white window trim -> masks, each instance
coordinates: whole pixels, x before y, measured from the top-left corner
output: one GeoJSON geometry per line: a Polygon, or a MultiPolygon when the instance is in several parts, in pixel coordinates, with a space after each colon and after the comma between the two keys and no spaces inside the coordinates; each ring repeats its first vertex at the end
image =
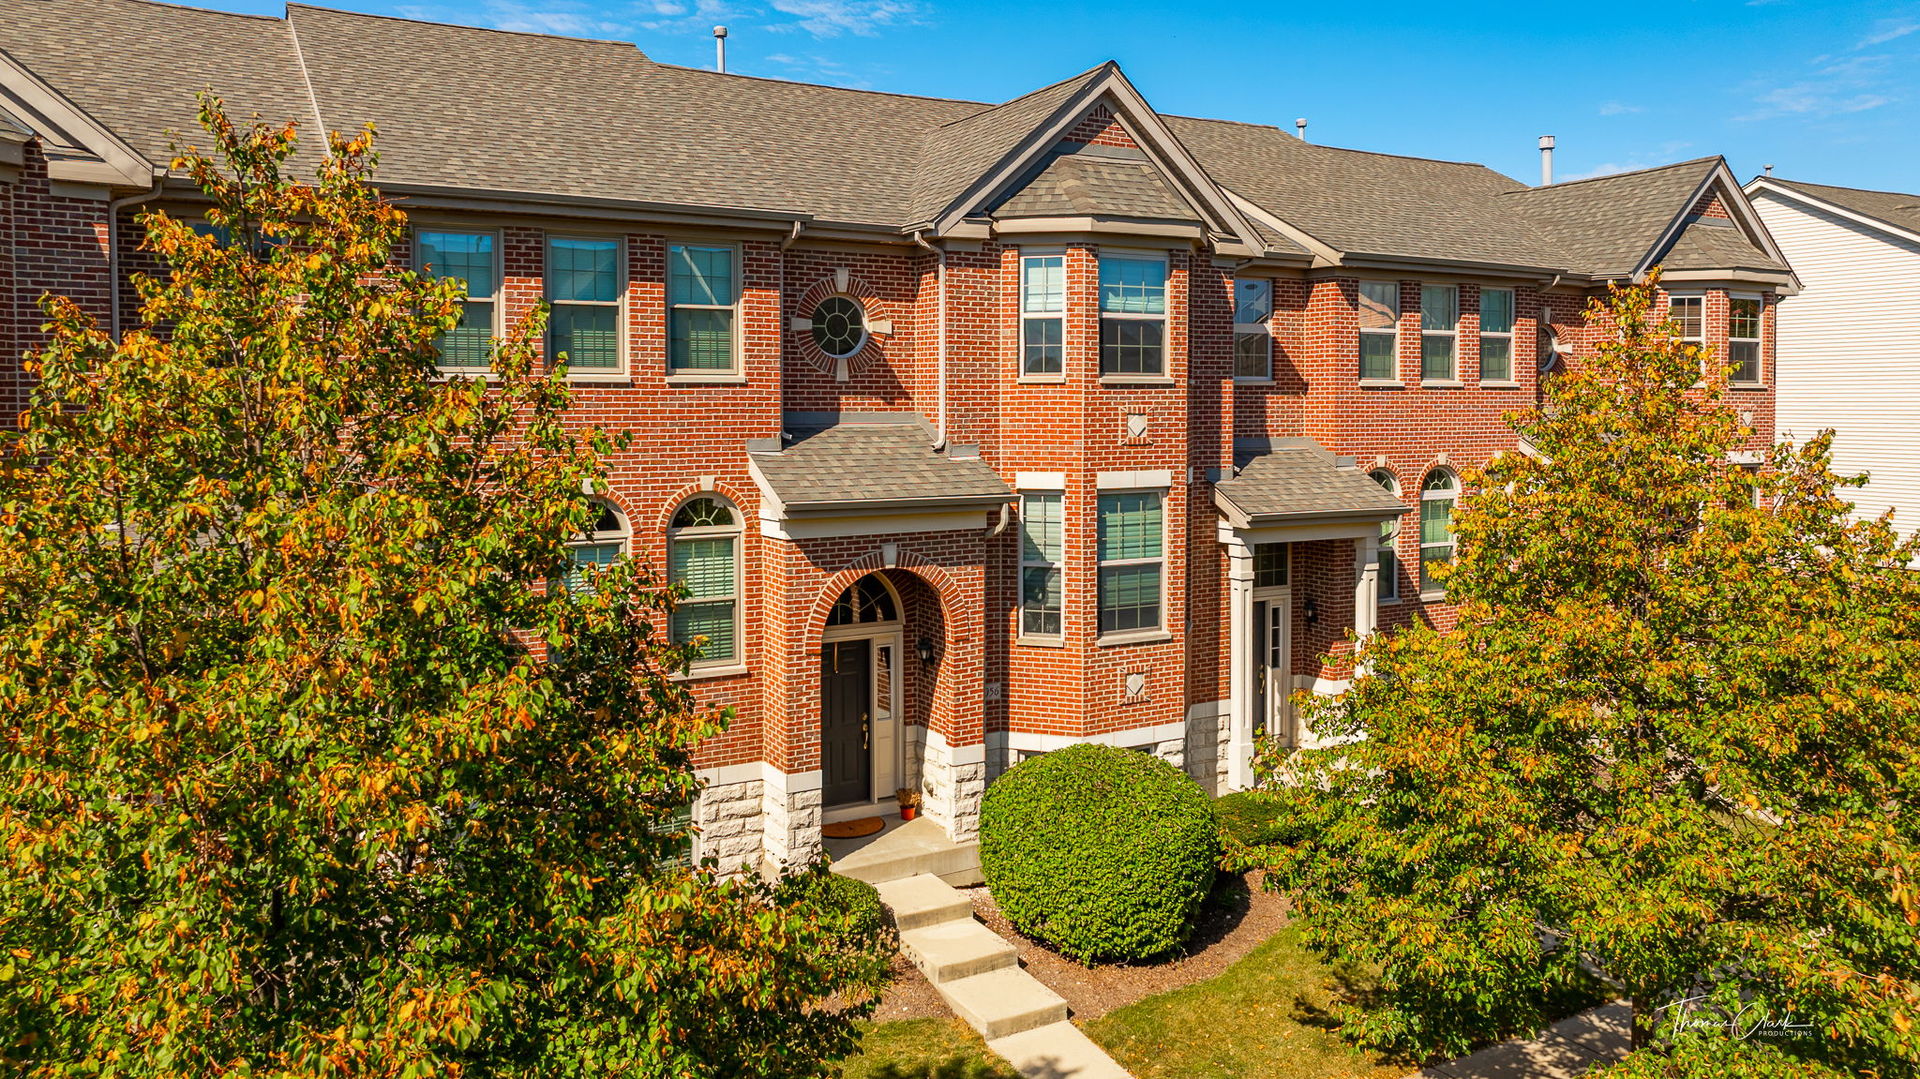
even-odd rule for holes
{"type": "Polygon", "coordinates": [[[1101,328],[1109,319],[1159,323],[1162,327],[1159,370],[1143,372],[1110,372],[1105,369],[1104,334],[1103,328],[1096,343],[1097,370],[1102,383],[1172,383],[1169,373],[1171,346],[1169,331],[1172,307],[1171,263],[1165,253],[1118,250],[1104,250],[1097,253],[1095,268],[1095,308],[1101,328]],[[1159,263],[1163,270],[1163,312],[1159,314],[1107,312],[1101,303],[1100,263],[1108,259],[1159,263]]]}
{"type": "Polygon", "coordinates": [[[1454,387],[1462,385],[1460,378],[1459,322],[1460,318],[1460,287],[1456,285],[1432,285],[1421,283],[1421,338],[1420,377],[1422,386],[1437,386],[1454,387]],[[1425,297],[1427,289],[1450,289],[1454,295],[1454,328],[1449,330],[1435,330],[1428,327],[1426,318],[1427,306],[1425,297]],[[1426,342],[1428,338],[1446,338],[1449,350],[1449,372],[1443,376],[1429,376],[1426,372],[1426,342]]]}
{"type": "Polygon", "coordinates": [[[1675,339],[1682,345],[1692,345],[1701,351],[1701,356],[1699,376],[1694,385],[1701,386],[1705,383],[1707,316],[1707,298],[1705,292],[1669,292],[1667,299],[1666,322],[1677,322],[1674,316],[1674,308],[1682,300],[1698,300],[1700,311],[1699,325],[1700,331],[1698,336],[1680,336],[1675,339]]]}
{"type": "Polygon", "coordinates": [[[570,549],[594,547],[617,544],[620,558],[631,558],[632,532],[630,521],[626,514],[611,502],[604,499],[594,498],[591,503],[597,508],[603,507],[613,514],[619,526],[619,533],[606,539],[598,539],[592,530],[583,535],[577,534],[565,545],[570,549]]]}
{"type": "Polygon", "coordinates": [[[1765,332],[1766,299],[1759,293],[1730,293],[1728,295],[1728,352],[1730,361],[1733,343],[1753,343],[1755,355],[1755,378],[1742,380],[1730,378],[1730,385],[1741,389],[1764,388],[1766,381],[1763,344],[1765,332]],[[1755,301],[1758,305],[1756,335],[1752,337],[1735,337],[1733,333],[1734,322],[1732,308],[1733,303],[1742,300],[1755,301]]]}
{"type": "MultiPolygon", "coordinates": [[[[551,307],[613,307],[615,314],[618,366],[612,370],[594,368],[583,371],[569,368],[568,382],[594,382],[627,381],[629,377],[628,316],[628,252],[626,240],[621,236],[596,233],[548,232],[543,242],[543,294],[551,307]],[[552,296],[552,241],[556,239],[573,239],[614,242],[615,246],[616,270],[616,299],[612,301],[557,301],[552,296]]],[[[544,344],[548,365],[557,364],[557,354],[553,348],[553,332],[550,319],[544,344]]]]}
{"type": "MultiPolygon", "coordinates": [[[[698,658],[690,663],[689,670],[697,672],[717,668],[741,667],[745,663],[743,631],[744,627],[744,527],[740,509],[730,500],[715,492],[700,492],[683,499],[673,507],[666,532],[667,554],[667,584],[672,585],[672,555],[674,543],[682,539],[694,539],[730,537],[733,541],[733,591],[730,601],[733,606],[734,655],[728,657],[698,658]],[[696,526],[675,529],[670,523],[685,506],[700,499],[709,499],[730,510],[734,523],[729,526],[696,526]]],[[[708,597],[702,600],[681,600],[680,605],[711,605],[729,601],[718,597],[708,597]]],[[[669,617],[667,637],[672,642],[671,621],[669,617]]]]}
{"type": "Polygon", "coordinates": [[[1028,383],[1057,383],[1065,381],[1067,351],[1065,346],[1067,255],[1066,249],[1021,248],[1015,285],[1015,302],[1019,315],[1019,335],[1016,343],[1017,355],[1018,381],[1028,383]],[[1026,276],[1029,260],[1056,258],[1061,260],[1062,289],[1059,310],[1051,312],[1030,312],[1026,310],[1026,276]],[[1030,372],[1027,368],[1026,343],[1026,326],[1029,321],[1048,321],[1057,321],[1061,328],[1062,345],[1061,370],[1057,372],[1030,372]]]}
{"type": "Polygon", "coordinates": [[[1362,339],[1356,359],[1356,372],[1364,361],[1364,338],[1369,335],[1389,338],[1391,343],[1392,375],[1384,378],[1366,376],[1360,371],[1358,382],[1364,386],[1402,386],[1400,349],[1404,315],[1400,283],[1396,280],[1383,282],[1376,280],[1362,280],[1356,287],[1356,315],[1358,315],[1367,283],[1390,285],[1393,301],[1393,325],[1389,328],[1371,328],[1363,326],[1358,328],[1362,339]]]}
{"type": "Polygon", "coordinates": [[[1065,572],[1066,558],[1066,501],[1064,489],[1033,488],[1020,490],[1021,523],[1023,530],[1026,522],[1026,499],[1030,496],[1052,497],[1059,500],[1060,512],[1060,551],[1056,562],[1034,561],[1027,558],[1024,532],[1020,535],[1018,589],[1019,593],[1017,637],[1020,642],[1029,644],[1058,645],[1064,642],[1068,604],[1067,576],[1065,572]],[[1053,633],[1032,632],[1026,629],[1025,574],[1029,568],[1051,568],[1060,577],[1060,631],[1053,633]]]}
{"type": "Polygon", "coordinates": [[[1447,592],[1443,589],[1429,589],[1425,587],[1425,552],[1431,548],[1448,547],[1450,565],[1457,553],[1457,544],[1452,525],[1452,515],[1457,506],[1460,490],[1459,475],[1450,468],[1442,466],[1428,471],[1421,479],[1421,504],[1430,501],[1446,501],[1450,503],[1447,541],[1429,544],[1422,534],[1419,538],[1420,563],[1416,570],[1415,582],[1421,601],[1446,599],[1447,592]],[[1451,482],[1451,487],[1445,491],[1429,491],[1426,486],[1436,473],[1445,474],[1451,482]]]}
{"type": "MultiPolygon", "coordinates": [[[[490,338],[497,340],[504,335],[504,239],[499,230],[455,225],[416,224],[413,233],[413,270],[422,272],[427,263],[422,250],[421,235],[427,233],[435,233],[461,235],[485,235],[493,238],[492,255],[495,289],[490,297],[467,295],[468,300],[488,300],[492,305],[492,324],[489,330],[490,338]]],[[[494,374],[490,363],[483,367],[450,367],[436,365],[437,373],[444,377],[485,376],[494,374]]],[[[436,273],[432,280],[443,279],[436,273]]]]}
{"type": "MultiPolygon", "coordinates": [[[[1267,287],[1268,313],[1267,321],[1263,323],[1241,323],[1236,321],[1234,325],[1233,380],[1238,383],[1249,384],[1264,384],[1273,382],[1273,333],[1272,328],[1275,312],[1275,293],[1273,279],[1257,277],[1248,279],[1263,281],[1267,287]],[[1241,375],[1238,370],[1239,342],[1243,336],[1252,337],[1258,335],[1264,347],[1265,373],[1261,375],[1241,375]]],[[[1238,314],[1237,292],[1240,279],[1236,277],[1233,281],[1234,306],[1236,318],[1238,314]]]]}
{"type": "Polygon", "coordinates": [[[1519,385],[1515,376],[1515,328],[1518,323],[1517,290],[1510,288],[1484,287],[1480,290],[1479,314],[1475,316],[1480,342],[1480,368],[1478,374],[1482,384],[1502,387],[1519,385]],[[1503,293],[1512,296],[1511,310],[1513,321],[1506,332],[1489,332],[1484,327],[1485,300],[1488,293],[1503,293]],[[1485,372],[1485,342],[1490,339],[1507,341],[1507,356],[1508,375],[1503,378],[1487,378],[1485,372]]]}
{"type": "Polygon", "coordinates": [[[1098,490],[1095,500],[1095,611],[1097,644],[1121,644],[1169,639],[1167,601],[1168,503],[1169,489],[1158,487],[1124,487],[1098,490]],[[1161,522],[1160,555],[1155,558],[1102,560],[1098,556],[1099,501],[1106,496],[1150,492],[1158,497],[1161,522]],[[1143,565],[1158,565],[1160,569],[1160,588],[1159,617],[1156,626],[1109,631],[1102,627],[1104,610],[1101,603],[1101,571],[1108,567],[1143,565]]]}
{"type": "MultiPolygon", "coordinates": [[[[1376,552],[1392,555],[1395,564],[1393,572],[1389,574],[1381,567],[1378,580],[1377,602],[1381,605],[1398,604],[1402,599],[1399,586],[1399,565],[1400,561],[1398,545],[1404,517],[1396,516],[1387,525],[1392,531],[1378,535],[1374,541],[1376,552]]],[[[1381,484],[1381,488],[1396,499],[1401,498],[1401,488],[1398,477],[1388,469],[1379,468],[1368,472],[1368,480],[1378,483],[1378,476],[1385,476],[1391,484],[1381,484]]]]}
{"type": "Polygon", "coordinates": [[[742,246],[737,243],[675,239],[665,243],[666,270],[662,284],[666,318],[663,363],[667,381],[671,384],[736,383],[744,381],[742,358],[744,325],[743,312],[745,266],[742,246]],[[672,320],[675,310],[724,310],[733,312],[730,352],[731,365],[725,369],[695,369],[677,370],[673,365],[672,320]],[[672,301],[672,260],[674,248],[723,249],[733,252],[734,282],[734,301],[731,305],[677,304],[672,301]]]}

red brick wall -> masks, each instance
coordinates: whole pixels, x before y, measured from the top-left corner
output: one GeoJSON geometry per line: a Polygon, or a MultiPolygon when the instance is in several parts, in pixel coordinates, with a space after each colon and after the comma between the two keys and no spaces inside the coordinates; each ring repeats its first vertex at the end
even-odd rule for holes
{"type": "Polygon", "coordinates": [[[1137,145],[1120,123],[1108,105],[1104,103],[1094,105],[1063,137],[1063,141],[1119,147],[1133,147],[1137,145]]]}
{"type": "MultiPolygon", "coordinates": [[[[37,146],[29,143],[19,184],[0,186],[8,207],[5,233],[0,235],[0,246],[12,247],[11,287],[0,293],[7,309],[0,316],[0,337],[6,348],[0,355],[0,426],[14,428],[27,399],[28,389],[20,354],[43,343],[40,297],[49,292],[70,297],[107,326],[110,312],[107,248],[107,202],[54,194],[47,176],[45,160],[37,146]]],[[[129,250],[138,240],[134,233],[122,235],[123,250],[129,250]]]]}

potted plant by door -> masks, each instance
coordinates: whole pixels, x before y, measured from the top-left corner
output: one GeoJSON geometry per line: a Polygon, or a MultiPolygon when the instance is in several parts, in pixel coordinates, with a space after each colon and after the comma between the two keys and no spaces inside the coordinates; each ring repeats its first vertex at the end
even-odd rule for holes
{"type": "Polygon", "coordinates": [[[920,801],[919,793],[909,788],[900,788],[895,791],[900,811],[900,817],[902,821],[911,821],[915,819],[920,801]]]}

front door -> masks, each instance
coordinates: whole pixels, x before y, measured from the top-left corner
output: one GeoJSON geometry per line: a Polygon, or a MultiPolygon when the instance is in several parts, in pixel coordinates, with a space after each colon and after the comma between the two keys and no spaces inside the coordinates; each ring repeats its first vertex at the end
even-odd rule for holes
{"type": "Polygon", "coordinates": [[[1292,734],[1290,716],[1292,685],[1290,623],[1291,602],[1289,593],[1280,591],[1254,603],[1254,632],[1256,679],[1254,722],[1257,729],[1268,735],[1291,741],[1292,734]]]}
{"type": "Polygon", "coordinates": [[[823,802],[828,806],[871,800],[872,794],[871,755],[871,697],[870,640],[862,639],[824,643],[822,650],[822,728],[823,802]]]}

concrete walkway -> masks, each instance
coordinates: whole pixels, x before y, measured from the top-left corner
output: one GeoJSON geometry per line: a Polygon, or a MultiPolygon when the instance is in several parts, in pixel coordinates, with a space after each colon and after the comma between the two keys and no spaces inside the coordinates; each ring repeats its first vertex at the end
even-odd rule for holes
{"type": "Polygon", "coordinates": [[[895,916],[903,953],[919,968],[954,1012],[982,1033],[989,1047],[1028,1079],[1132,1079],[1069,1020],[1065,1001],[1018,966],[1017,948],[974,919],[970,899],[931,872],[924,873],[875,883],[882,900],[895,916]]]}
{"type": "Polygon", "coordinates": [[[1616,1062],[1630,1050],[1631,1014],[1628,1004],[1617,1002],[1586,1011],[1555,1024],[1537,1037],[1506,1042],[1453,1061],[1436,1065],[1411,1075],[1406,1079],[1569,1079],[1595,1067],[1616,1062]]]}

